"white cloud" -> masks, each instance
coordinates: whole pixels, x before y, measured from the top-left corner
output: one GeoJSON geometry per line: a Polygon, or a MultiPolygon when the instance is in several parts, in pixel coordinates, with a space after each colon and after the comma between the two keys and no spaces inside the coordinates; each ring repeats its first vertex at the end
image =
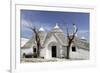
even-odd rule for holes
{"type": "Polygon", "coordinates": [[[79,30],[78,33],[89,33],[89,31],[87,30],[79,30]]]}
{"type": "Polygon", "coordinates": [[[23,19],[21,21],[21,27],[24,28],[30,27],[32,24],[31,22],[23,19]]]}

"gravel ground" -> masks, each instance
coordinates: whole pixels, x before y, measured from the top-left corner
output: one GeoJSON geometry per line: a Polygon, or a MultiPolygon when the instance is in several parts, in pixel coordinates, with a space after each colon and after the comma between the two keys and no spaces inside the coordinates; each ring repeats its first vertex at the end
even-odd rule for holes
{"type": "Polygon", "coordinates": [[[60,62],[65,61],[78,60],[84,60],[82,59],[68,59],[70,60],[66,59],[56,58],[48,59],[36,58],[21,58],[21,63],[30,62],[34,63],[39,62],[54,62],[59,61],[60,62]]]}

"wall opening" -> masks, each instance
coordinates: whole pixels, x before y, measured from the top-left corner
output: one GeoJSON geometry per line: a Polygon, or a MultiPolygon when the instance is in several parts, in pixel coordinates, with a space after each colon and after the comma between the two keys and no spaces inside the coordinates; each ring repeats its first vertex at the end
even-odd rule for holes
{"type": "Polygon", "coordinates": [[[56,46],[52,46],[52,57],[56,57],[57,49],[56,51],[56,46]]]}
{"type": "Polygon", "coordinates": [[[76,52],[76,47],[74,46],[72,46],[72,52],[76,52]]]}

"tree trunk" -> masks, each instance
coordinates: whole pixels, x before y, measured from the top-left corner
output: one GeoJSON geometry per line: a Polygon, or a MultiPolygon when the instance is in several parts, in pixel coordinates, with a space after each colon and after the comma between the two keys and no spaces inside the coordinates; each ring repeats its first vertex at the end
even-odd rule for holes
{"type": "Polygon", "coordinates": [[[67,31],[68,43],[67,50],[67,54],[66,58],[69,59],[70,59],[70,50],[71,42],[72,44],[74,37],[75,39],[75,34],[77,33],[78,29],[75,25],[76,24],[73,24],[74,28],[74,31],[72,37],[69,36],[68,28],[67,31]]]}
{"type": "Polygon", "coordinates": [[[68,45],[67,48],[67,57],[65,58],[69,59],[69,51],[70,49],[68,45]]]}
{"type": "Polygon", "coordinates": [[[37,57],[40,57],[40,54],[38,46],[37,49],[37,57]]]}
{"type": "Polygon", "coordinates": [[[37,57],[40,57],[40,45],[41,44],[37,43],[37,57]]]}
{"type": "Polygon", "coordinates": [[[65,58],[70,59],[70,51],[71,41],[68,42],[67,51],[67,57],[65,58]]]}

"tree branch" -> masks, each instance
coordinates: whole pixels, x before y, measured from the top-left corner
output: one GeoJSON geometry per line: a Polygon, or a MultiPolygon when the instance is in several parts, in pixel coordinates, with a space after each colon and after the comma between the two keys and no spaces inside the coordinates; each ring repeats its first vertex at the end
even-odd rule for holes
{"type": "Polygon", "coordinates": [[[76,28],[75,31],[72,36],[72,41],[74,39],[76,32],[77,34],[78,28],[76,28]]]}
{"type": "Polygon", "coordinates": [[[67,29],[67,38],[70,39],[68,28],[67,29]]]}

